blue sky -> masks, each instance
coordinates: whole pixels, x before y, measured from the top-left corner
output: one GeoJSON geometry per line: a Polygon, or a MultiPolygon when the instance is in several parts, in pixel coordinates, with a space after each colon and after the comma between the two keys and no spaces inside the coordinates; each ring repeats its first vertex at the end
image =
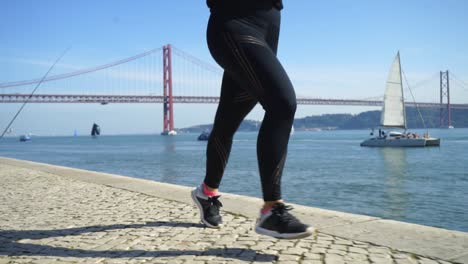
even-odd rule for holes
{"type": "MultiPolygon", "coordinates": [[[[298,96],[363,99],[382,95],[387,72],[395,54],[399,50],[402,56],[402,65],[411,85],[415,85],[414,91],[418,101],[438,101],[438,71],[449,69],[462,83],[453,83],[452,101],[468,103],[468,15],[468,2],[463,0],[365,1],[337,1],[284,0],[279,55],[295,86],[298,96]]],[[[4,0],[0,9],[0,83],[41,77],[56,57],[67,47],[71,49],[51,74],[63,73],[74,69],[91,67],[134,55],[170,43],[182,50],[207,62],[215,64],[206,47],[205,33],[209,12],[204,1],[184,0],[112,1],[4,0]]],[[[12,128],[18,134],[29,132],[44,135],[55,135],[72,134],[76,128],[81,134],[87,134],[93,122],[100,122],[104,132],[109,134],[132,133],[158,133],[162,128],[162,105],[156,105],[50,105],[28,104],[12,128]]],[[[176,126],[181,127],[212,122],[216,105],[175,105],[176,126]]],[[[326,113],[355,113],[374,109],[362,107],[310,106],[299,106],[296,117],[326,113]]],[[[20,105],[4,104],[0,106],[0,130],[4,128],[20,105]]],[[[248,118],[261,120],[263,113],[259,107],[248,118]]]]}

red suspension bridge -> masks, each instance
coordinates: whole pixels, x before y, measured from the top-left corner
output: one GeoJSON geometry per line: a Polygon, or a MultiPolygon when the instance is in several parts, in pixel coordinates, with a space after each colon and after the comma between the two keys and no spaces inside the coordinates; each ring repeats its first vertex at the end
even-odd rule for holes
{"type": "MultiPolygon", "coordinates": [[[[206,104],[219,102],[219,92],[222,70],[202,61],[195,57],[170,45],[166,45],[128,58],[99,66],[57,75],[51,76],[43,80],[39,93],[31,95],[31,87],[38,84],[42,79],[25,80],[14,82],[0,83],[0,103],[22,103],[27,101],[31,103],[98,103],[102,104],[117,103],[163,103],[163,121],[165,133],[174,130],[174,118],[173,103],[187,103],[206,104]]],[[[451,125],[451,109],[457,108],[468,109],[468,104],[456,103],[450,103],[450,84],[452,79],[447,71],[441,71],[439,76],[440,100],[434,102],[406,102],[407,106],[414,106],[440,109],[440,124],[442,128],[451,125]]],[[[382,106],[382,100],[304,98],[298,97],[296,103],[306,105],[340,105],[363,106],[382,106]]],[[[458,79],[454,80],[466,90],[468,90],[466,83],[458,79]]]]}

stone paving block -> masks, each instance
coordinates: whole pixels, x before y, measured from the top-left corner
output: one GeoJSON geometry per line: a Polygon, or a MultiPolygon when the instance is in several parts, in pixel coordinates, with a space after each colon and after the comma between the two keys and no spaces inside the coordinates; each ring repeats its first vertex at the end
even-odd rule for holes
{"type": "Polygon", "coordinates": [[[280,253],[284,253],[296,255],[301,255],[308,252],[310,250],[303,248],[296,248],[292,247],[294,248],[290,248],[286,250],[280,252],[280,253]]]}
{"type": "Polygon", "coordinates": [[[348,246],[344,245],[337,245],[333,244],[328,248],[336,250],[345,251],[345,253],[348,249],[348,246]]]}
{"type": "Polygon", "coordinates": [[[324,258],[324,254],[308,253],[304,253],[306,254],[303,254],[304,259],[313,260],[320,260],[324,258]]]}
{"type": "Polygon", "coordinates": [[[372,263],[367,260],[352,260],[350,261],[346,261],[346,264],[369,264],[372,263]]]}
{"type": "Polygon", "coordinates": [[[313,253],[321,253],[325,254],[327,251],[327,249],[325,248],[321,248],[313,247],[311,251],[313,253]]]}
{"type": "Polygon", "coordinates": [[[388,254],[390,253],[390,249],[388,248],[377,246],[373,246],[375,247],[369,247],[368,250],[370,253],[375,253],[388,254]]]}
{"type": "Polygon", "coordinates": [[[320,260],[312,260],[314,259],[310,260],[306,259],[303,263],[312,264],[324,264],[324,262],[320,260]]]}
{"type": "Polygon", "coordinates": [[[371,260],[371,263],[386,264],[391,264],[395,263],[394,260],[390,259],[382,258],[374,258],[369,260],[371,260]]]}
{"type": "Polygon", "coordinates": [[[333,241],[335,243],[333,244],[341,245],[345,245],[352,246],[353,244],[353,242],[349,240],[337,239],[333,241]]]}
{"type": "Polygon", "coordinates": [[[346,263],[346,262],[343,256],[341,256],[333,254],[327,254],[326,256],[325,254],[324,262],[327,264],[342,264],[346,263]]]}
{"type": "Polygon", "coordinates": [[[237,258],[240,260],[247,261],[251,262],[252,260],[253,262],[256,257],[256,252],[252,251],[244,251],[237,255],[237,258]]]}
{"type": "Polygon", "coordinates": [[[325,249],[329,249],[331,245],[332,244],[320,244],[318,241],[317,243],[312,245],[312,247],[325,249]]]}
{"type": "Polygon", "coordinates": [[[277,260],[277,257],[274,255],[265,254],[261,255],[256,255],[254,259],[254,262],[258,263],[261,262],[263,263],[268,262],[272,262],[277,260]]]}
{"type": "Polygon", "coordinates": [[[442,260],[438,260],[439,263],[442,264],[450,264],[451,262],[446,261],[442,260]]]}
{"type": "MultiPolygon", "coordinates": [[[[393,257],[389,255],[377,254],[379,255],[373,254],[371,254],[367,257],[372,261],[382,261],[389,260],[391,263],[393,260],[394,259],[399,259],[397,258],[391,258],[393,257]]],[[[405,258],[399,258],[402,259],[406,259],[409,257],[407,256],[403,257],[405,258]]]]}
{"type": "Polygon", "coordinates": [[[439,262],[431,259],[425,258],[420,258],[419,261],[420,264],[439,264],[439,262]]]}
{"type": "Polygon", "coordinates": [[[351,253],[366,254],[364,255],[368,254],[368,251],[362,248],[358,248],[353,246],[354,247],[350,247],[349,246],[348,251],[351,253]]]}
{"type": "MultiPolygon", "coordinates": [[[[395,263],[400,264],[416,264],[419,262],[415,259],[407,258],[409,259],[397,259],[396,258],[395,263]]],[[[387,262],[381,262],[383,264],[389,263],[387,262]]],[[[379,262],[375,262],[378,263],[379,263],[379,262]]],[[[389,262],[392,263],[394,262],[389,262]]]]}
{"type": "MultiPolygon", "coordinates": [[[[211,263],[209,264],[225,264],[230,262],[227,261],[217,260],[213,260],[209,262],[211,263]]],[[[204,263],[206,263],[205,261],[204,263]]]]}
{"type": "Polygon", "coordinates": [[[278,258],[278,262],[283,263],[285,261],[298,261],[300,258],[301,257],[297,255],[285,254],[280,254],[278,258]]]}
{"type": "Polygon", "coordinates": [[[342,256],[346,255],[347,253],[346,251],[334,249],[329,249],[325,252],[328,254],[334,254],[342,256]]]}
{"type": "Polygon", "coordinates": [[[327,246],[333,243],[333,241],[331,240],[326,240],[319,238],[317,240],[317,244],[321,245],[325,245],[327,246]]]}

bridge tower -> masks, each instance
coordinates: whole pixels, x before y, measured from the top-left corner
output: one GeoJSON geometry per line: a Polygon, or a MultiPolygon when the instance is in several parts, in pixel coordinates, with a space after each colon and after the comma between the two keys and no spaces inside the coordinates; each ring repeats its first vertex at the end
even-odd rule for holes
{"type": "Polygon", "coordinates": [[[173,105],[173,101],[172,78],[172,55],[171,49],[172,49],[170,44],[163,46],[163,87],[164,91],[163,96],[163,130],[162,135],[171,135],[176,132],[174,130],[173,105]]]}
{"type": "Polygon", "coordinates": [[[441,128],[446,127],[450,127],[452,126],[451,121],[451,114],[450,95],[449,76],[449,72],[448,70],[446,71],[440,71],[440,126],[441,128]],[[444,105],[445,101],[446,103],[445,108],[444,105]]]}

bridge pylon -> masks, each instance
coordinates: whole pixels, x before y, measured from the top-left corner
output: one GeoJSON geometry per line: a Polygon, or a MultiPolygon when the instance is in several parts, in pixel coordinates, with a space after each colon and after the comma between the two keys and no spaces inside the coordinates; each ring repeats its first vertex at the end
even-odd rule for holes
{"type": "Polygon", "coordinates": [[[176,133],[174,129],[173,106],[173,102],[172,69],[172,49],[170,44],[163,46],[163,107],[163,131],[160,135],[175,135],[176,133]]]}
{"type": "Polygon", "coordinates": [[[451,120],[451,112],[450,95],[449,76],[449,72],[448,70],[446,71],[440,71],[440,127],[443,128],[450,128],[452,127],[451,120]]]}

